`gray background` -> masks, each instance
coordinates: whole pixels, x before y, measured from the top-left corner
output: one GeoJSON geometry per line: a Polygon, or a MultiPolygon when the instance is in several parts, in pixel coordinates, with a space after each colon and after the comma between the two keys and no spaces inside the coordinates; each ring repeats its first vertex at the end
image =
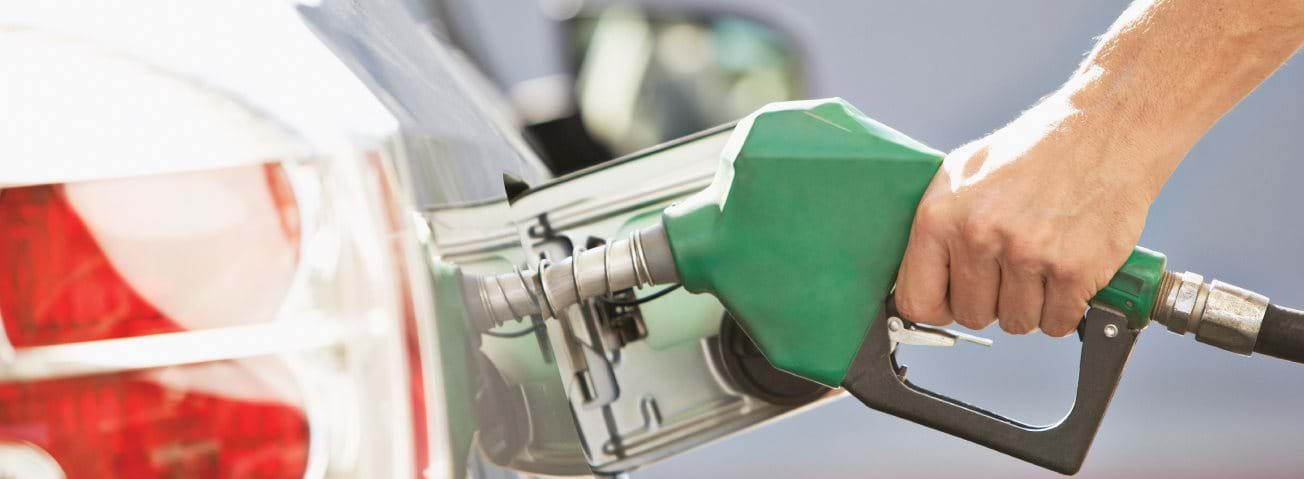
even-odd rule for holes
{"type": "MultiPolygon", "coordinates": [[[[689,5],[749,12],[793,34],[802,44],[812,73],[811,96],[843,96],[873,117],[938,148],[948,150],[998,127],[1062,82],[1128,2],[1120,0],[962,2],[834,0],[799,2],[697,0],[641,2],[659,5],[689,5]]],[[[1157,475],[1172,477],[1304,477],[1304,409],[1304,367],[1264,357],[1237,357],[1153,328],[1141,337],[1110,412],[1079,478],[1157,475]]],[[[1217,124],[1190,154],[1153,207],[1141,244],[1168,253],[1171,270],[1190,270],[1252,288],[1283,304],[1304,305],[1304,222],[1296,187],[1304,168],[1304,58],[1300,54],[1217,124]]],[[[852,399],[843,400],[634,473],[635,478],[727,477],[1059,477],[1054,474],[921,427],[866,409],[852,399]]],[[[994,327],[983,333],[997,340],[995,349],[965,347],[906,355],[913,378],[927,386],[1029,422],[1051,422],[1071,405],[1078,351],[1076,340],[1005,336],[994,327]]],[[[497,5],[494,41],[524,41],[541,30],[531,27],[531,0],[498,0],[480,5],[497,5]]],[[[490,66],[498,78],[524,79],[549,73],[555,51],[515,49],[516,55],[490,66]]]]}

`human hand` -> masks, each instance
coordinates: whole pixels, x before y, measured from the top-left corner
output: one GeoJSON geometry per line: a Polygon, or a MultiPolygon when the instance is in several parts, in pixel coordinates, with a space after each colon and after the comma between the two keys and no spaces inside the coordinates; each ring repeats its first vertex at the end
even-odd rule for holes
{"type": "Polygon", "coordinates": [[[998,319],[1002,329],[1015,335],[1040,330],[1056,338],[1073,332],[1090,300],[1124,263],[1138,240],[1150,205],[1183,152],[1168,148],[1151,148],[1164,139],[1130,134],[1120,120],[1100,111],[1082,111],[1066,98],[1050,97],[1011,124],[948,155],[920,202],[897,282],[896,305],[908,320],[941,326],[954,321],[973,329],[982,329],[998,319]]]}
{"type": "Polygon", "coordinates": [[[1038,328],[1053,336],[1067,335],[1076,327],[1088,302],[1124,263],[1140,235],[1149,206],[1184,155],[1216,121],[1304,45],[1304,2],[1293,0],[1259,0],[1246,7],[1244,0],[1212,2],[1135,1],[1108,31],[1065,85],[1007,126],[948,155],[920,203],[897,281],[896,304],[907,319],[940,326],[954,321],[978,330],[999,319],[1002,330],[1024,334],[1038,328]]]}

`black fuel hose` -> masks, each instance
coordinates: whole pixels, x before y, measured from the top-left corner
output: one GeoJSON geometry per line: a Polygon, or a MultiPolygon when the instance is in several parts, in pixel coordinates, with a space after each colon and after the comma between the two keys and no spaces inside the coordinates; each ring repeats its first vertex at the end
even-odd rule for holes
{"type": "Polygon", "coordinates": [[[1279,306],[1274,304],[1269,304],[1262,322],[1257,340],[1254,347],[1255,352],[1295,362],[1304,363],[1304,312],[1279,306]]]}

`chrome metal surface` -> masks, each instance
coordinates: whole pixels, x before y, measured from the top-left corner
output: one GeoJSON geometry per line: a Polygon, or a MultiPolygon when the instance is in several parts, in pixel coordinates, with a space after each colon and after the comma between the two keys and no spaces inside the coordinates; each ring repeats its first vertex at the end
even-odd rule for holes
{"type": "Polygon", "coordinates": [[[1211,283],[1200,323],[1196,333],[1196,340],[1239,354],[1250,355],[1253,351],[1269,301],[1266,296],[1216,280],[1211,283]]]}
{"type": "MultiPolygon", "coordinates": [[[[555,264],[542,258],[533,269],[480,277],[474,280],[479,301],[470,303],[472,321],[485,332],[506,322],[532,315],[546,313],[549,317],[560,318],[571,305],[580,304],[586,300],[617,291],[660,284],[654,278],[648,266],[650,253],[658,263],[672,262],[668,242],[663,240],[648,242],[648,247],[644,246],[643,235],[664,235],[664,231],[658,227],[634,230],[625,238],[568,256],[555,264]]],[[[676,278],[678,274],[666,274],[667,279],[676,278]]]]}
{"type": "Polygon", "coordinates": [[[1207,295],[1207,290],[1203,283],[1203,276],[1190,272],[1185,272],[1177,275],[1172,288],[1164,300],[1166,306],[1164,310],[1167,314],[1158,315],[1157,319],[1168,327],[1169,331],[1182,336],[1189,331],[1194,331],[1201,311],[1196,308],[1203,308],[1203,300],[1207,295]]]}
{"type": "Polygon", "coordinates": [[[544,304],[538,306],[540,311],[546,313],[553,318],[560,317],[564,306],[556,300],[551,293],[552,287],[560,285],[558,281],[551,281],[544,279],[545,275],[551,272],[555,274],[557,272],[550,269],[551,262],[546,258],[542,258],[537,264],[535,277],[539,283],[539,288],[543,293],[544,304]]]}
{"type": "Polygon", "coordinates": [[[556,356],[560,369],[572,371],[569,377],[564,377],[563,381],[568,397],[582,410],[593,410],[607,406],[618,399],[620,392],[615,376],[614,365],[600,342],[594,341],[594,337],[598,332],[588,325],[589,316],[581,310],[577,303],[571,303],[560,313],[554,317],[563,334],[548,338],[553,340],[554,350],[564,352],[556,356]]]}
{"type": "Polygon", "coordinates": [[[1215,280],[1210,283],[1203,283],[1203,276],[1187,272],[1182,274],[1166,273],[1160,289],[1161,304],[1157,305],[1153,319],[1167,326],[1170,332],[1181,335],[1190,332],[1195,334],[1196,340],[1237,354],[1250,355],[1253,351],[1269,301],[1267,297],[1230,284],[1215,280]]]}

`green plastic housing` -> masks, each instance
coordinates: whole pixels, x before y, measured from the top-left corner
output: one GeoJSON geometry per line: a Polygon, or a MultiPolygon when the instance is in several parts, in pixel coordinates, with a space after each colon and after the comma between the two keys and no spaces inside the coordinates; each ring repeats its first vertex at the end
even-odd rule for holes
{"type": "MultiPolygon", "coordinates": [[[[869,118],[843,100],[836,98],[772,104],[740,121],[723,153],[721,165],[712,184],[705,190],[665,210],[663,222],[683,286],[690,292],[716,295],[775,367],[833,388],[840,385],[872,321],[892,287],[905,248],[917,204],[945,155],[869,118]]],[[[1092,301],[1124,313],[1136,329],[1146,326],[1164,269],[1164,255],[1138,247],[1117,275],[1092,301]]]]}
{"type": "Polygon", "coordinates": [[[1161,253],[1140,247],[1136,247],[1120,270],[1113,276],[1107,286],[1095,295],[1091,302],[1093,306],[1105,306],[1120,312],[1128,318],[1130,328],[1139,330],[1147,326],[1155,304],[1166,265],[1166,257],[1161,253]]]}
{"type": "Polygon", "coordinates": [[[943,154],[872,120],[841,99],[774,103],[740,121],[727,145],[715,180],[709,188],[667,209],[662,219],[685,288],[694,293],[711,293],[723,303],[775,367],[834,388],[840,384],[882,302],[890,290],[903,253],[917,203],[942,160],[943,154]]]}

